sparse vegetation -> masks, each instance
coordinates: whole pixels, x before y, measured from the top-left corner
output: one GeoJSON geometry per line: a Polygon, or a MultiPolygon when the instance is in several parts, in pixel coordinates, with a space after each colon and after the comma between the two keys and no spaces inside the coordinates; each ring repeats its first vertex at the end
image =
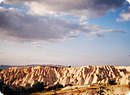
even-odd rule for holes
{"type": "Polygon", "coordinates": [[[49,88],[45,90],[48,90],[46,91],[57,90],[64,87],[64,86],[58,83],[56,85],[48,87],[49,88]]]}
{"type": "Polygon", "coordinates": [[[130,82],[128,84],[129,86],[129,90],[130,88],[130,82]]]}
{"type": "Polygon", "coordinates": [[[42,82],[37,82],[31,87],[24,88],[26,89],[26,93],[31,93],[44,91],[45,89],[44,88],[46,85],[42,82]]]}
{"type": "Polygon", "coordinates": [[[130,80],[130,76],[128,76],[128,80],[130,80]]]}
{"type": "Polygon", "coordinates": [[[82,86],[78,87],[78,86],[76,87],[72,87],[64,89],[55,90],[47,91],[36,93],[32,93],[32,95],[127,95],[125,94],[129,91],[128,86],[129,85],[112,85],[106,86],[108,85],[101,86],[101,90],[99,90],[99,86],[97,85],[94,87],[89,87],[85,85],[86,86],[82,86]],[[125,89],[122,89],[123,88],[125,89]],[[122,94],[119,94],[120,93],[122,94]]]}
{"type": "Polygon", "coordinates": [[[73,86],[73,84],[69,83],[71,84],[66,84],[65,87],[69,86],[73,86]]]}
{"type": "Polygon", "coordinates": [[[0,69],[0,73],[2,70],[3,69],[0,69]]]}
{"type": "Polygon", "coordinates": [[[68,67],[71,68],[71,66],[68,67]]]}
{"type": "Polygon", "coordinates": [[[117,85],[117,84],[116,80],[109,80],[108,83],[110,85],[117,85]]]}
{"type": "Polygon", "coordinates": [[[4,95],[29,95],[31,93],[37,92],[44,91],[44,87],[45,87],[44,83],[42,83],[38,82],[31,87],[24,88],[24,87],[19,86],[19,87],[7,85],[3,83],[5,82],[1,81],[0,82],[0,90],[3,94],[4,92],[4,95]]]}
{"type": "Polygon", "coordinates": [[[27,95],[27,94],[24,88],[22,87],[18,87],[10,86],[3,83],[5,82],[1,81],[0,82],[0,90],[3,94],[4,92],[4,95],[27,95]]]}
{"type": "Polygon", "coordinates": [[[102,89],[97,92],[99,95],[105,95],[102,93],[106,92],[102,89]]]}
{"type": "Polygon", "coordinates": [[[26,88],[22,87],[19,86],[19,87],[8,85],[4,84],[4,83],[1,79],[0,84],[0,90],[3,94],[4,92],[4,95],[31,95],[29,94],[38,92],[49,91],[55,91],[60,89],[63,88],[63,85],[62,85],[58,83],[55,85],[51,86],[47,88],[44,88],[47,86],[42,82],[37,82],[31,87],[29,83],[28,85],[27,83],[26,88]]]}

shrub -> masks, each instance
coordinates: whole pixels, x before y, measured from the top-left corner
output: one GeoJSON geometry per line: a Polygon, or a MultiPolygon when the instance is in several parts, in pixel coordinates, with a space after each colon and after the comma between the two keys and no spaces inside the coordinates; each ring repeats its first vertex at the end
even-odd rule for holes
{"type": "Polygon", "coordinates": [[[0,69],[0,73],[2,70],[3,69],[0,69]]]}
{"type": "Polygon", "coordinates": [[[58,83],[56,84],[57,85],[51,86],[46,90],[48,91],[53,90],[57,90],[64,87],[62,86],[64,85],[62,85],[58,83]]]}
{"type": "Polygon", "coordinates": [[[5,82],[1,81],[0,82],[0,90],[3,94],[4,92],[4,95],[26,95],[25,90],[23,87],[18,87],[10,86],[3,83],[5,82]]]}
{"type": "Polygon", "coordinates": [[[103,90],[99,90],[97,93],[97,94],[101,95],[105,95],[102,93],[106,92],[103,90]]]}
{"type": "Polygon", "coordinates": [[[116,80],[110,80],[109,79],[108,84],[113,85],[117,85],[117,84],[116,80]]]}
{"type": "Polygon", "coordinates": [[[26,89],[26,93],[32,93],[37,92],[44,91],[44,88],[45,86],[43,82],[36,82],[32,87],[24,88],[26,89]]]}
{"type": "Polygon", "coordinates": [[[130,80],[130,76],[128,76],[128,80],[130,80]]]}
{"type": "Polygon", "coordinates": [[[1,81],[0,82],[0,90],[3,94],[4,92],[4,95],[29,95],[31,93],[37,92],[44,91],[44,87],[45,87],[44,83],[42,83],[38,82],[31,87],[27,88],[26,88],[19,86],[19,87],[7,85],[3,83],[5,82],[1,81]]]}
{"type": "Polygon", "coordinates": [[[128,84],[130,89],[130,82],[128,84]]]}
{"type": "Polygon", "coordinates": [[[45,86],[43,82],[38,82],[32,86],[33,89],[37,91],[43,91],[45,86]]]}

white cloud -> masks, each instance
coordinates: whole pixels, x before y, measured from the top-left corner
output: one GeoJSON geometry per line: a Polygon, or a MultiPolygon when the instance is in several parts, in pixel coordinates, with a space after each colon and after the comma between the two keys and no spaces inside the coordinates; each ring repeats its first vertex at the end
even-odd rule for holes
{"type": "Polygon", "coordinates": [[[58,17],[50,16],[38,16],[22,13],[21,11],[13,9],[7,10],[9,9],[2,9],[1,7],[0,14],[1,14],[0,17],[0,38],[3,39],[7,40],[24,41],[51,41],[60,39],[73,38],[77,37],[79,33],[94,33],[92,34],[107,32],[114,32],[114,31],[118,32],[117,30],[113,30],[103,29],[99,26],[97,25],[86,23],[83,22],[83,23],[79,21],[79,23],[72,23],[64,19],[59,19],[58,17]]]}
{"type": "Polygon", "coordinates": [[[126,0],[129,2],[130,4],[130,0],[126,0]]]}
{"type": "Polygon", "coordinates": [[[121,18],[116,20],[119,21],[130,21],[130,13],[123,13],[119,16],[121,16],[121,18]]]}
{"type": "Polygon", "coordinates": [[[94,24],[90,24],[86,21],[89,17],[82,15],[84,13],[86,16],[86,11],[91,14],[91,12],[95,14],[95,13],[97,14],[93,16],[100,16],[96,13],[101,13],[100,15],[104,14],[108,10],[119,8],[124,5],[125,1],[125,0],[120,1],[116,0],[108,1],[98,0],[94,0],[91,2],[88,0],[79,0],[75,2],[72,0],[61,0],[63,1],[55,0],[56,1],[48,0],[43,0],[45,1],[39,0],[35,1],[35,0],[9,0],[5,0],[5,3],[14,4],[22,4],[30,6],[31,9],[27,12],[21,11],[19,9],[15,8],[11,8],[7,9],[2,7],[0,7],[0,39],[8,40],[23,41],[51,41],[64,39],[73,38],[77,37],[80,33],[84,33],[97,35],[99,37],[104,34],[102,33],[113,32],[119,32],[123,33],[123,31],[119,30],[103,29],[103,28],[99,26],[94,24]],[[64,15],[61,16],[57,15],[50,15],[50,14],[54,14],[54,12],[65,13],[70,13],[74,14],[79,12],[81,18],[76,22],[66,19],[64,19],[64,15]],[[48,15],[45,13],[51,12],[48,15]],[[111,6],[111,8],[109,4],[113,4],[111,6]],[[47,15],[41,15],[45,14],[47,15]],[[92,5],[94,6],[89,6],[92,5]],[[33,15],[36,14],[38,15],[33,15]]]}
{"type": "Polygon", "coordinates": [[[122,21],[120,22],[125,21],[130,21],[130,7],[128,7],[128,9],[123,11],[120,15],[120,18],[117,18],[118,23],[119,22],[122,21]]]}
{"type": "Polygon", "coordinates": [[[2,1],[4,0],[0,0],[0,3],[4,2],[2,1]]]}
{"type": "Polygon", "coordinates": [[[54,14],[54,12],[49,11],[47,8],[43,7],[44,6],[39,3],[35,2],[32,2],[27,5],[30,6],[30,11],[29,9],[28,13],[34,15],[32,14],[37,15],[42,15],[40,16],[47,14],[47,13],[50,14],[54,14]]]}
{"type": "Polygon", "coordinates": [[[50,13],[61,13],[75,15],[82,16],[80,15],[84,16],[82,15],[89,17],[103,16],[103,15],[109,11],[114,10],[121,8],[129,2],[126,2],[126,0],[75,0],[77,1],[73,0],[5,0],[5,3],[12,4],[22,4],[26,5],[30,7],[30,12],[35,14],[39,14],[39,15],[47,13],[47,14],[50,13]]]}
{"type": "MultiPolygon", "coordinates": [[[[46,41],[58,39],[63,39],[67,37],[73,37],[77,34],[76,31],[80,31],[80,25],[73,24],[69,23],[64,20],[60,20],[55,18],[56,17],[42,16],[35,16],[22,13],[16,10],[10,10],[4,9],[0,11],[0,30],[1,38],[5,39],[7,39],[5,38],[14,40],[19,39],[26,41],[41,40],[43,41],[44,40],[46,41]]],[[[82,25],[81,28],[83,28],[82,25]]]]}

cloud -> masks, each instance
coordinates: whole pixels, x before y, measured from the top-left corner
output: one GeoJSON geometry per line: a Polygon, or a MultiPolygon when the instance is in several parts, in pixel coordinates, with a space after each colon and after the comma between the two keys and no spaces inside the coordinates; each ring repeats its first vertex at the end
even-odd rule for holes
{"type": "Polygon", "coordinates": [[[104,37],[104,35],[97,33],[95,34],[99,37],[104,37]]]}
{"type": "Polygon", "coordinates": [[[123,11],[120,15],[120,18],[117,18],[118,23],[119,22],[122,21],[120,22],[125,21],[130,21],[130,7],[128,7],[128,9],[123,11]]]}
{"type": "Polygon", "coordinates": [[[78,31],[80,26],[75,24],[67,23],[67,22],[63,20],[59,20],[53,17],[41,16],[34,16],[22,13],[20,11],[13,9],[14,10],[2,9],[1,7],[0,14],[0,38],[7,39],[17,40],[18,39],[27,41],[26,40],[32,41],[35,40],[44,40],[46,41],[56,39],[64,39],[66,37],[70,37],[75,36],[76,33],[76,31],[78,31]],[[75,33],[73,33],[74,31],[75,33]]]}
{"type": "Polygon", "coordinates": [[[75,0],[77,1],[73,0],[4,0],[5,3],[10,4],[18,4],[25,5],[30,7],[30,11],[29,12],[33,14],[38,14],[40,15],[48,13],[57,14],[55,13],[68,14],[82,16],[84,15],[88,17],[91,17],[102,16],[108,12],[109,11],[115,10],[121,8],[125,5],[129,3],[125,0],[75,0]]]}
{"type": "Polygon", "coordinates": [[[0,0],[0,3],[4,2],[2,1],[4,0],[0,0]]]}
{"type": "Polygon", "coordinates": [[[126,0],[129,2],[130,4],[130,0],[126,0]]]}
{"type": "Polygon", "coordinates": [[[85,20],[78,20],[80,21],[76,23],[72,23],[72,22],[70,19],[69,21],[63,17],[56,16],[50,15],[46,15],[42,16],[29,14],[20,10],[16,8],[11,8],[7,9],[2,7],[0,7],[0,40],[5,40],[22,41],[34,41],[32,42],[39,41],[51,41],[67,39],[71,38],[75,38],[81,33],[93,34],[101,37],[102,33],[113,32],[117,32],[123,33],[123,31],[119,30],[103,29],[103,28],[99,26],[94,24],[90,24],[86,22],[83,21],[85,20]]]}

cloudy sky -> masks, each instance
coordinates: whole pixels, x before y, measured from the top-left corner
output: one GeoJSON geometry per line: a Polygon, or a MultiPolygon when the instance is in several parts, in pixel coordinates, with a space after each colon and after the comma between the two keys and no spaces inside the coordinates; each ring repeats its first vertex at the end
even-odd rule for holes
{"type": "Polygon", "coordinates": [[[4,64],[9,65],[18,65],[37,64],[72,65],[72,66],[93,65],[124,65],[130,66],[130,9],[130,5],[128,1],[124,0],[64,0],[0,0],[0,65],[4,64]]]}

